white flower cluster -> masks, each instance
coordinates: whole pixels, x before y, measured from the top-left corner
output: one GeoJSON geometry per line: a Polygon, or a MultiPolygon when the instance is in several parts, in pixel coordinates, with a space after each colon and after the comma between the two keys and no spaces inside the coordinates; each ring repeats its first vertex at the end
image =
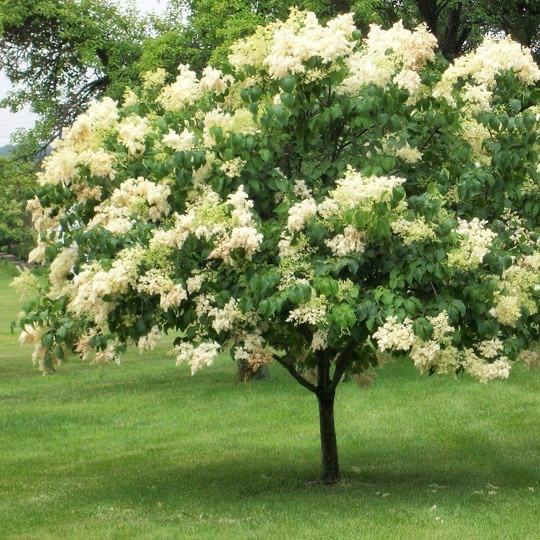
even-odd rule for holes
{"type": "Polygon", "coordinates": [[[401,237],[405,245],[410,245],[414,242],[424,242],[436,240],[436,235],[433,229],[426,221],[424,217],[420,217],[411,221],[404,219],[399,219],[393,222],[391,226],[393,232],[401,237]]]}
{"type": "Polygon", "coordinates": [[[190,366],[192,376],[203,367],[212,365],[220,350],[220,345],[215,342],[206,342],[195,346],[189,342],[183,342],[175,347],[176,359],[176,364],[186,363],[190,366]]]}
{"type": "Polygon", "coordinates": [[[179,65],[179,74],[173,83],[163,88],[156,101],[161,104],[166,111],[175,112],[179,111],[188,106],[192,105],[206,92],[214,92],[221,95],[227,88],[233,80],[231,76],[224,76],[220,70],[207,66],[203,71],[199,81],[196,74],[188,65],[179,65]]]}
{"type": "Polygon", "coordinates": [[[475,379],[484,384],[495,379],[505,379],[509,377],[511,366],[510,362],[504,357],[501,358],[490,363],[476,355],[473,350],[469,349],[464,352],[465,361],[464,359],[463,365],[466,371],[475,379]]]}
{"type": "Polygon", "coordinates": [[[169,213],[170,207],[167,200],[171,192],[169,186],[163,183],[156,183],[141,177],[135,179],[131,178],[127,180],[114,190],[110,197],[96,207],[96,213],[89,224],[89,228],[100,226],[114,233],[124,233],[130,230],[135,217],[147,217],[154,222],[169,213]]]}
{"type": "Polygon", "coordinates": [[[35,230],[39,233],[45,232],[56,228],[57,224],[57,219],[52,216],[53,208],[44,208],[36,195],[35,197],[27,201],[26,211],[31,214],[32,224],[35,230]]]}
{"type": "Polygon", "coordinates": [[[169,131],[163,138],[162,141],[164,145],[169,147],[178,152],[190,150],[194,147],[195,143],[195,135],[186,128],[179,134],[175,131],[171,129],[169,131]]]}
{"type": "Polygon", "coordinates": [[[196,314],[199,320],[204,317],[210,318],[213,330],[218,334],[240,330],[245,326],[255,327],[258,321],[258,318],[255,313],[243,313],[240,309],[236,298],[230,298],[228,302],[221,307],[215,306],[215,296],[211,294],[201,294],[194,299],[196,310],[196,314]]]}
{"type": "Polygon", "coordinates": [[[117,103],[107,96],[100,101],[92,103],[86,112],[80,115],[74,122],[72,126],[64,131],[63,138],[53,143],[54,151],[43,160],[42,171],[38,173],[37,177],[40,184],[60,184],[69,185],[78,175],[79,165],[88,167],[92,175],[100,177],[114,177],[114,156],[101,147],[105,135],[110,131],[116,129],[118,118],[117,103]]]}
{"type": "Polygon", "coordinates": [[[506,326],[512,327],[516,326],[522,314],[520,300],[518,296],[504,294],[506,295],[501,295],[497,298],[495,306],[490,310],[490,314],[502,324],[506,326]]]}
{"type": "Polygon", "coordinates": [[[205,145],[210,147],[216,143],[213,132],[213,128],[220,128],[223,137],[230,133],[238,133],[245,134],[256,133],[259,129],[255,122],[252,114],[248,109],[240,108],[235,110],[233,114],[223,111],[222,109],[216,108],[205,114],[203,121],[203,140],[205,145]]]}
{"type": "Polygon", "coordinates": [[[393,190],[398,186],[404,183],[405,179],[393,176],[383,177],[374,176],[368,177],[361,176],[361,173],[349,167],[343,179],[337,180],[336,186],[322,202],[318,206],[317,211],[324,219],[328,219],[335,215],[343,215],[344,211],[356,208],[366,210],[370,210],[374,203],[389,200],[393,190]]]}
{"type": "Polygon", "coordinates": [[[307,324],[315,326],[320,326],[326,324],[326,316],[329,304],[325,296],[321,295],[317,296],[312,294],[312,297],[305,303],[290,311],[286,322],[291,322],[295,325],[307,324]]]}
{"type": "Polygon", "coordinates": [[[410,352],[410,358],[412,359],[415,366],[421,373],[426,373],[435,363],[437,357],[441,350],[440,344],[435,340],[424,341],[417,338],[410,352]]]}
{"type": "Polygon", "coordinates": [[[272,40],[273,32],[279,27],[280,23],[276,22],[263,26],[259,26],[253,34],[232,44],[230,48],[230,53],[228,57],[229,63],[238,70],[242,69],[245,66],[250,66],[259,69],[263,67],[263,63],[268,53],[272,40]]]}
{"type": "Polygon", "coordinates": [[[345,256],[354,253],[363,253],[365,249],[364,234],[356,229],[355,227],[349,225],[344,228],[343,234],[338,234],[331,239],[325,241],[326,245],[331,249],[332,253],[336,256],[345,256]]]}
{"type": "Polygon", "coordinates": [[[448,266],[462,270],[468,270],[477,268],[481,265],[486,254],[489,252],[491,245],[497,234],[486,227],[487,221],[474,218],[470,221],[458,219],[458,226],[456,231],[460,237],[460,244],[458,248],[451,250],[448,254],[448,266]]]}
{"type": "Polygon", "coordinates": [[[529,349],[522,351],[519,356],[519,360],[524,364],[527,369],[537,368],[540,367],[540,344],[536,344],[536,345],[529,349]]]}
{"type": "Polygon", "coordinates": [[[501,355],[503,348],[502,342],[497,338],[481,341],[476,346],[477,353],[472,349],[466,349],[462,354],[452,343],[452,339],[455,329],[450,325],[447,313],[443,311],[435,317],[427,317],[433,328],[433,333],[431,339],[425,341],[414,335],[412,321],[408,318],[399,324],[395,316],[388,317],[385,322],[373,335],[376,340],[380,351],[393,351],[408,352],[416,368],[422,373],[431,372],[442,374],[455,373],[460,366],[466,370],[471,376],[484,383],[496,378],[508,378],[511,366],[507,358],[501,355]]]}
{"type": "Polygon", "coordinates": [[[362,46],[358,51],[350,55],[346,60],[349,73],[341,85],[341,91],[350,94],[355,94],[364,86],[370,84],[385,87],[392,82],[413,95],[421,87],[421,79],[418,71],[429,61],[433,60],[437,43],[436,38],[430,33],[425,25],[420,25],[412,32],[404,28],[400,20],[388,30],[383,30],[380,26],[372,24],[367,38],[363,41],[362,46]]]}
{"type": "Polygon", "coordinates": [[[317,204],[313,198],[307,198],[289,207],[287,227],[290,232],[302,231],[307,221],[315,216],[317,212],[317,204]]]}
{"type": "Polygon", "coordinates": [[[170,291],[174,287],[174,283],[171,278],[167,275],[165,271],[156,268],[152,268],[138,277],[136,287],[138,292],[150,295],[158,295],[170,291]]]}
{"type": "Polygon", "coordinates": [[[190,69],[188,65],[179,65],[179,74],[175,82],[163,88],[156,101],[161,104],[165,110],[173,112],[178,111],[186,106],[191,105],[201,96],[202,90],[199,84],[196,73],[190,69]]]}
{"type": "Polygon", "coordinates": [[[330,21],[324,26],[319,25],[316,15],[310,11],[304,13],[293,10],[288,20],[278,26],[273,35],[268,54],[264,61],[272,78],[280,78],[290,73],[294,74],[303,73],[307,70],[304,64],[312,58],[316,57],[321,59],[323,63],[327,64],[340,57],[348,55],[352,50],[354,44],[352,37],[355,27],[352,14],[340,15],[330,21]]]}
{"type": "Polygon", "coordinates": [[[93,352],[92,343],[92,339],[97,335],[94,329],[93,329],[81,335],[77,340],[74,346],[74,352],[79,355],[81,359],[85,361],[89,359],[92,352],[93,352]]]}
{"type": "Polygon", "coordinates": [[[136,155],[143,151],[145,147],[145,140],[147,135],[151,130],[147,119],[137,115],[131,115],[121,121],[118,125],[118,141],[127,148],[129,155],[136,155]]]}
{"type": "Polygon", "coordinates": [[[180,284],[176,284],[174,287],[167,292],[160,295],[160,307],[165,311],[167,311],[171,308],[180,306],[183,301],[187,299],[187,295],[186,291],[180,284]]]}
{"type": "Polygon", "coordinates": [[[160,295],[160,306],[165,312],[171,308],[180,306],[183,301],[187,299],[187,291],[179,284],[175,284],[169,276],[163,271],[156,269],[151,269],[138,278],[136,287],[138,291],[151,295],[160,295]]]}
{"type": "Polygon", "coordinates": [[[416,163],[421,160],[422,156],[421,152],[418,148],[412,147],[407,143],[403,145],[395,150],[395,155],[402,160],[408,164],[412,164],[416,163]]]}
{"type": "Polygon", "coordinates": [[[373,335],[373,337],[377,342],[378,348],[381,352],[390,351],[409,351],[413,345],[415,337],[412,326],[412,320],[406,317],[402,322],[398,322],[397,316],[389,316],[373,335]]]}
{"type": "Polygon", "coordinates": [[[258,232],[254,225],[252,213],[253,203],[249,198],[242,185],[240,185],[237,191],[229,196],[227,200],[227,205],[230,209],[231,217],[227,219],[223,228],[216,240],[216,245],[208,257],[220,259],[229,264],[233,264],[232,253],[235,250],[240,249],[244,250],[246,256],[249,260],[258,249],[263,239],[262,234],[258,232]]]}
{"type": "MultiPolygon", "coordinates": [[[[294,195],[300,199],[307,199],[312,197],[312,193],[307,185],[305,180],[296,179],[294,184],[293,191],[294,195]]],[[[277,171],[281,173],[282,177],[286,179],[286,177],[281,172],[278,167],[277,171]]]]}
{"type": "Polygon", "coordinates": [[[157,68],[156,70],[144,72],[142,76],[143,84],[143,88],[147,89],[151,89],[158,88],[164,85],[166,80],[167,74],[166,70],[162,68],[157,68]]]}
{"type": "Polygon", "coordinates": [[[459,352],[452,344],[452,337],[455,329],[450,325],[447,312],[443,311],[434,317],[427,317],[433,328],[432,339],[425,341],[416,337],[410,353],[410,358],[412,359],[415,366],[422,374],[432,370],[439,374],[444,374],[456,371],[459,365],[459,352]]]}
{"type": "Polygon", "coordinates": [[[85,113],[79,115],[70,128],[65,131],[64,138],[70,145],[77,146],[83,144],[86,148],[100,144],[102,140],[102,135],[114,127],[119,118],[117,102],[108,97],[104,97],[99,101],[93,101],[85,113]]]}
{"type": "Polygon", "coordinates": [[[213,319],[212,323],[212,327],[218,334],[224,332],[230,331],[235,324],[245,319],[245,315],[239,309],[236,299],[232,298],[222,308],[212,307],[207,311],[208,315],[213,319]]]}
{"type": "Polygon", "coordinates": [[[138,266],[144,255],[144,249],[139,246],[122,250],[108,271],[104,270],[98,263],[88,264],[83,267],[81,272],[74,276],[73,280],[74,288],[72,292],[68,310],[77,315],[86,315],[100,327],[105,327],[107,320],[107,316],[114,305],[112,297],[127,293],[129,286],[135,286],[138,266]],[[111,300],[104,300],[105,296],[111,300]]]}
{"type": "Polygon", "coordinates": [[[463,88],[462,97],[467,102],[471,113],[489,109],[492,95],[491,89],[495,86],[497,76],[506,71],[512,71],[521,82],[526,85],[531,85],[540,79],[540,70],[535,62],[529,49],[525,48],[508,38],[502,39],[486,38],[482,44],[473,51],[456,59],[446,70],[434,91],[435,96],[444,96],[450,103],[454,104],[452,93],[455,84],[460,80],[469,81],[463,88]]]}
{"type": "Polygon", "coordinates": [[[516,212],[510,209],[506,209],[501,217],[505,224],[505,228],[510,234],[511,241],[517,246],[518,244],[529,245],[534,245],[532,233],[527,227],[525,219],[516,212]]]}
{"type": "Polygon", "coordinates": [[[52,262],[50,266],[49,280],[51,285],[51,289],[49,294],[51,298],[57,298],[69,292],[70,286],[66,283],[66,279],[72,270],[75,263],[78,257],[78,250],[76,246],[72,246],[61,251],[52,262]]]}
{"type": "Polygon", "coordinates": [[[264,236],[256,230],[253,226],[245,226],[243,227],[234,227],[230,233],[223,236],[219,241],[217,245],[210,254],[209,258],[221,259],[228,264],[233,264],[232,254],[235,250],[239,249],[243,250],[247,259],[251,259],[252,255],[257,252],[264,236]]]}
{"type": "Polygon", "coordinates": [[[37,325],[35,323],[31,325],[27,323],[19,335],[19,342],[21,346],[28,345],[33,345],[35,349],[33,356],[33,363],[39,363],[43,372],[44,368],[42,363],[45,350],[41,343],[41,339],[48,329],[37,325]]]}
{"type": "Polygon", "coordinates": [[[10,282],[9,286],[16,290],[21,297],[25,297],[26,295],[35,293],[39,286],[39,278],[35,275],[27,268],[20,271],[18,275],[10,282]]]}
{"type": "Polygon", "coordinates": [[[491,156],[484,146],[484,142],[489,139],[491,135],[489,129],[473,118],[465,118],[461,124],[461,134],[464,140],[466,140],[471,146],[473,157],[477,159],[479,163],[489,164],[491,161],[491,156]]]}
{"type": "Polygon", "coordinates": [[[123,106],[127,108],[137,104],[140,102],[139,97],[130,87],[127,87],[124,92],[123,97],[123,106]]]}
{"type": "Polygon", "coordinates": [[[203,69],[199,83],[199,87],[204,91],[214,92],[217,94],[223,94],[227,88],[235,79],[230,75],[224,75],[221,71],[210,66],[208,66],[203,69]]]}
{"type": "Polygon", "coordinates": [[[314,276],[314,269],[312,263],[311,256],[315,250],[309,245],[309,241],[306,236],[302,233],[296,235],[293,242],[293,237],[282,233],[282,237],[278,244],[280,261],[279,268],[281,276],[279,289],[283,290],[294,284],[310,285],[310,281],[314,276]]]}
{"type": "Polygon", "coordinates": [[[263,29],[259,29],[254,35],[238,42],[233,46],[229,60],[238,70],[247,65],[259,68],[265,67],[272,78],[280,78],[290,74],[306,73],[305,63],[312,58],[317,58],[327,65],[339,58],[350,54],[354,45],[353,35],[355,28],[352,14],[339,15],[333,19],[329,20],[325,26],[320,25],[315,14],[311,12],[303,12],[293,8],[289,17],[285,22],[277,22],[263,29]]]}
{"type": "Polygon", "coordinates": [[[505,326],[515,327],[524,312],[534,316],[539,311],[538,294],[540,290],[540,251],[534,254],[526,256],[518,260],[514,264],[504,271],[495,296],[495,305],[489,313],[505,326]]]}
{"type": "Polygon", "coordinates": [[[153,326],[149,333],[146,335],[141,337],[137,342],[137,346],[140,352],[148,350],[154,350],[161,338],[161,334],[157,326],[153,326]]]}
{"type": "Polygon", "coordinates": [[[448,344],[451,340],[451,335],[455,329],[450,325],[448,315],[446,311],[443,311],[434,317],[429,317],[427,318],[433,328],[433,339],[437,341],[442,344],[448,344]]]}
{"type": "Polygon", "coordinates": [[[94,358],[94,363],[98,363],[101,364],[113,362],[120,363],[118,352],[115,344],[109,344],[105,349],[96,351],[94,358]]]}
{"type": "Polygon", "coordinates": [[[495,358],[499,356],[503,349],[503,344],[501,340],[497,338],[491,338],[493,339],[483,341],[477,344],[476,347],[479,354],[486,359],[491,359],[495,358]]]}
{"type": "Polygon", "coordinates": [[[189,294],[193,294],[199,292],[205,280],[205,276],[201,273],[200,274],[196,274],[190,277],[186,281],[186,287],[189,294]]]}
{"type": "Polygon", "coordinates": [[[238,157],[237,157],[223,163],[219,169],[224,172],[227,177],[232,178],[239,177],[243,169],[247,162],[238,157]]]}
{"type": "Polygon", "coordinates": [[[41,185],[50,184],[61,184],[68,185],[77,175],[78,170],[77,167],[78,155],[76,151],[66,145],[62,144],[62,140],[54,143],[54,151],[44,159],[42,164],[43,170],[37,174],[38,181],[41,185]]]}
{"type": "Polygon", "coordinates": [[[41,264],[45,264],[46,260],[46,253],[47,243],[41,240],[38,240],[36,247],[29,252],[28,258],[28,262],[31,263],[41,264]]]}

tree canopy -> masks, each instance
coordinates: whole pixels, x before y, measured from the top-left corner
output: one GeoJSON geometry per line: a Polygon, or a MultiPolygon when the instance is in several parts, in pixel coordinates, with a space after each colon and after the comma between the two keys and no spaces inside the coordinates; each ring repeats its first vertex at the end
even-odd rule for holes
{"type": "Polygon", "coordinates": [[[151,350],[163,334],[174,333],[177,362],[190,364],[193,373],[211,364],[221,350],[256,367],[275,360],[319,400],[324,480],[330,483],[340,478],[332,410],[336,388],[344,378],[364,378],[388,356],[409,357],[422,374],[466,373],[482,382],[509,376],[512,360],[535,358],[540,329],[539,174],[539,70],[529,51],[509,39],[488,39],[449,66],[434,53],[438,42],[424,24],[409,32],[400,22],[386,30],[374,25],[363,40],[349,13],[320,24],[313,13],[293,10],[286,21],[271,23],[232,45],[227,72],[207,66],[199,76],[185,64],[170,84],[163,68],[145,74],[140,92],[128,91],[121,107],[109,97],[95,103],[67,129],[39,175],[41,187],[30,207],[40,241],[29,257],[36,262],[50,262],[49,282],[21,317],[22,342],[35,344],[34,360],[48,373],[72,351],[95,362],[113,361],[130,343],[151,350]]]}

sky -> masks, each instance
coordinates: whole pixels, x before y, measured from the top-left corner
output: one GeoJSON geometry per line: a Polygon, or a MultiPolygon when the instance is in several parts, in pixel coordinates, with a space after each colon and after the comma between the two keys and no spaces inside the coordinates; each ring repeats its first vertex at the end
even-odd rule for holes
{"type": "MultiPolygon", "coordinates": [[[[27,108],[16,113],[12,113],[6,109],[0,109],[0,147],[9,144],[10,136],[15,129],[32,127],[35,120],[35,116],[27,108]]],[[[167,0],[132,0],[139,10],[144,13],[162,13],[165,9],[167,4],[167,0]]],[[[4,98],[11,88],[9,81],[4,74],[0,71],[0,98],[4,98]]],[[[118,0],[118,3],[126,4],[122,0],[118,0]]]]}

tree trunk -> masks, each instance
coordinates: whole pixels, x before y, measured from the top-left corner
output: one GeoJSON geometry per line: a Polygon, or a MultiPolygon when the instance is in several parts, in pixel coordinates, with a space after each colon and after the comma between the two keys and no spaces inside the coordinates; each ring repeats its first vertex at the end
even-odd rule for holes
{"type": "Polygon", "coordinates": [[[334,419],[334,394],[332,391],[331,395],[318,395],[320,422],[321,450],[322,466],[322,481],[326,484],[333,484],[340,481],[340,476],[337,446],[334,419]]]}

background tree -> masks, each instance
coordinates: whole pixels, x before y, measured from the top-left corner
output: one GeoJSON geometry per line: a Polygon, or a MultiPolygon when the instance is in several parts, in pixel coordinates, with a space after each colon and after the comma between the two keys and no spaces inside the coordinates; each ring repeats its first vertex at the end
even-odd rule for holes
{"type": "Polygon", "coordinates": [[[176,81],[166,85],[164,69],[146,74],[140,94],[129,93],[120,109],[109,97],[94,105],[76,120],[44,164],[40,193],[30,204],[39,239],[30,259],[50,263],[49,283],[21,316],[21,343],[35,343],[34,359],[47,374],[71,351],[95,362],[113,361],[132,342],[142,349],[152,349],[164,333],[174,333],[177,363],[189,363],[192,373],[212,363],[221,350],[255,368],[275,360],[318,399],[320,420],[323,482],[336,482],[340,477],[334,421],[334,399],[339,382],[354,377],[366,378],[385,355],[410,358],[421,373],[453,374],[465,372],[482,382],[508,377],[513,359],[538,358],[540,273],[540,229],[538,80],[540,71],[529,53],[510,40],[489,40],[448,68],[435,54],[436,40],[423,25],[411,33],[398,23],[387,31],[375,26],[361,42],[351,15],[342,15],[321,26],[313,13],[293,11],[285,23],[272,23],[231,47],[229,74],[207,67],[200,77],[184,65],[176,81]]]}
{"type": "Polygon", "coordinates": [[[0,157],[0,251],[9,253],[25,259],[34,243],[34,232],[31,225],[30,217],[25,211],[27,200],[33,197],[37,188],[34,165],[30,163],[16,163],[8,157],[0,157]]]}
{"type": "Polygon", "coordinates": [[[323,21],[339,13],[354,12],[356,25],[366,33],[370,23],[390,25],[402,19],[407,26],[415,26],[424,21],[438,40],[440,51],[449,61],[479,44],[485,35],[505,33],[521,44],[530,48],[536,56],[540,53],[540,10],[536,2],[525,0],[502,2],[490,0],[308,0],[297,2],[286,0],[277,0],[262,2],[243,0],[227,4],[214,0],[182,0],[173,4],[178,7],[182,5],[185,39],[191,40],[194,57],[192,64],[196,69],[202,68],[207,62],[218,63],[226,57],[228,47],[233,41],[254,30],[256,26],[286,16],[290,8],[294,6],[315,12],[323,21]]]}
{"type": "Polygon", "coordinates": [[[15,110],[28,105],[38,116],[38,123],[31,137],[43,151],[53,139],[59,136],[62,127],[70,124],[79,113],[86,108],[92,99],[105,93],[117,98],[121,97],[125,88],[137,76],[133,71],[135,62],[140,56],[142,42],[148,31],[143,19],[133,12],[120,10],[116,3],[100,0],[0,0],[0,66],[14,86],[14,90],[0,103],[15,110]]]}
{"type": "Polygon", "coordinates": [[[447,59],[451,60],[463,52],[469,50],[480,42],[485,35],[504,33],[523,45],[530,48],[538,60],[540,53],[540,9],[537,2],[528,0],[513,0],[502,2],[494,0],[439,0],[435,1],[425,0],[414,0],[414,4],[421,19],[427,23],[431,31],[438,37],[440,50],[447,59]]]}

